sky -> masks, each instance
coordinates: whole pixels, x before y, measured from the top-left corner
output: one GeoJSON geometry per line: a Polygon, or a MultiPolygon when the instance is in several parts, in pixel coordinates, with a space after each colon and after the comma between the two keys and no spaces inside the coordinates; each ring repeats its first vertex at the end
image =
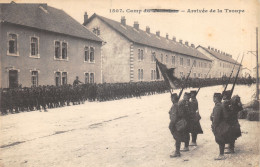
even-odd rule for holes
{"type": "MultiPolygon", "coordinates": [[[[17,3],[46,3],[50,6],[61,9],[71,16],[80,23],[83,23],[84,19],[84,14],[86,11],[89,17],[95,13],[108,18],[118,21],[120,21],[121,16],[125,16],[127,25],[133,26],[134,22],[138,21],[140,29],[145,30],[146,26],[150,27],[152,34],[159,30],[162,37],[168,33],[171,39],[174,35],[178,41],[180,39],[195,44],[195,46],[201,45],[205,47],[209,46],[230,54],[235,60],[239,54],[240,55],[239,62],[241,58],[241,55],[246,54],[242,65],[252,70],[256,65],[256,57],[247,51],[256,51],[256,27],[260,27],[260,0],[195,0],[129,0],[125,1],[121,0],[13,0],[17,3]],[[180,11],[177,13],[148,13],[143,11],[146,9],[173,9],[180,11]],[[113,12],[113,9],[118,9],[119,12],[113,12]],[[135,12],[141,10],[141,12],[135,12]],[[202,12],[203,10],[207,12],[202,12]]],[[[12,1],[0,0],[1,3],[9,3],[12,1]]]]}

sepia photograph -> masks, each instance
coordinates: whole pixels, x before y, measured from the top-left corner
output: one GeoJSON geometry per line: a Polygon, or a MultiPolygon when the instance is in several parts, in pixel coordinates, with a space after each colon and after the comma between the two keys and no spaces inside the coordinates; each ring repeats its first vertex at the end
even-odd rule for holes
{"type": "Polygon", "coordinates": [[[130,1],[122,0],[0,0],[0,167],[172,167],[260,167],[259,78],[259,53],[260,0],[134,0],[130,1]]]}

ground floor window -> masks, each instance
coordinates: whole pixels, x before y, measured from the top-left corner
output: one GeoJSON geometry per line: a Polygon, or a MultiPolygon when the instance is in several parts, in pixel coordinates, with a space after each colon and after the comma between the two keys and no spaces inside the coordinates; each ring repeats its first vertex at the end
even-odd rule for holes
{"type": "Polygon", "coordinates": [[[32,71],[31,74],[31,78],[32,86],[38,86],[38,71],[32,71]]]}
{"type": "Polygon", "coordinates": [[[63,85],[67,84],[67,72],[62,72],[62,85],[63,85]]]}
{"type": "Polygon", "coordinates": [[[143,69],[138,69],[138,80],[141,81],[143,80],[143,69]]]}
{"type": "Polygon", "coordinates": [[[85,83],[94,83],[95,81],[95,76],[93,72],[87,72],[89,73],[85,73],[85,83]]]}

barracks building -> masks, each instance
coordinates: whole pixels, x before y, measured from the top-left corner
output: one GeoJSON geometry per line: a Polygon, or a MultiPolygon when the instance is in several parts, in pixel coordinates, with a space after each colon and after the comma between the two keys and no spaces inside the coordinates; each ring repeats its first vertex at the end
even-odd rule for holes
{"type": "MultiPolygon", "coordinates": [[[[209,46],[210,47],[206,48],[202,46],[198,46],[197,49],[212,60],[212,64],[213,66],[209,74],[211,76],[209,77],[218,78],[225,76],[229,77],[231,73],[234,66],[235,64],[235,67],[232,76],[235,77],[238,69],[239,67],[239,63],[232,58],[232,55],[228,54],[217,49],[215,49],[209,46]]],[[[239,75],[240,77],[242,76],[242,72],[240,71],[239,75]]],[[[241,55],[239,60],[243,57],[241,55]]],[[[242,71],[242,66],[241,69],[242,71]]]]}
{"type": "Polygon", "coordinates": [[[83,26],[84,24],[89,30],[94,32],[98,36],[106,43],[102,48],[102,66],[103,82],[108,82],[112,83],[117,82],[123,82],[152,81],[156,79],[156,65],[154,56],[169,68],[175,68],[175,76],[180,77],[186,76],[194,61],[194,66],[190,77],[195,77],[204,78],[209,69],[210,69],[212,60],[200,52],[195,48],[194,44],[190,44],[181,40],[177,41],[174,36],[171,40],[167,33],[165,37],[161,36],[160,31],[157,31],[156,34],[151,33],[150,28],[147,26],[145,31],[139,29],[138,21],[134,23],[133,27],[126,24],[126,20],[123,16],[120,22],[115,21],[96,14],[93,14],[89,19],[87,13],[85,13],[83,26]]]}
{"type": "Polygon", "coordinates": [[[17,4],[13,2],[8,4],[0,4],[0,47],[0,69],[0,87],[4,88],[9,87],[16,87],[19,85],[26,87],[42,85],[55,85],[72,84],[77,75],[82,82],[101,83],[101,52],[102,40],[79,23],[63,11],[49,6],[46,4],[17,4]]]}

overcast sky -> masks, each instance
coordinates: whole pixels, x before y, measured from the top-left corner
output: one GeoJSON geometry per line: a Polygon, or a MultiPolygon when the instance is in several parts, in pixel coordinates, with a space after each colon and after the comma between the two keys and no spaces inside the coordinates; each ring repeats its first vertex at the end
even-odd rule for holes
{"type": "MultiPolygon", "coordinates": [[[[256,57],[246,52],[250,50],[256,51],[256,26],[260,27],[260,0],[229,0],[227,3],[227,0],[129,0],[125,1],[121,0],[43,0],[16,0],[15,3],[46,3],[50,6],[63,10],[79,22],[83,24],[84,16],[84,12],[88,12],[89,18],[94,12],[105,17],[118,21],[120,21],[121,16],[126,16],[126,24],[133,26],[134,21],[138,21],[141,29],[145,30],[146,25],[150,27],[152,34],[160,30],[161,36],[165,36],[167,32],[170,38],[175,35],[178,41],[180,39],[195,44],[195,46],[201,45],[206,47],[210,46],[230,54],[236,59],[237,55],[245,53],[243,65],[251,69],[256,66],[256,57]],[[144,9],[175,9],[185,12],[171,13],[147,13],[143,12],[144,9]],[[189,8],[191,10],[207,10],[207,13],[188,13],[189,8]],[[244,11],[232,13],[224,9],[235,10],[244,10],[244,11]],[[121,9],[125,12],[111,12],[111,9],[121,9]],[[131,10],[142,10],[141,13],[129,12],[131,10]],[[211,9],[215,10],[215,13],[210,12],[211,9]],[[222,13],[218,12],[218,9],[222,10],[222,13]]],[[[8,3],[12,1],[0,0],[3,3],[8,3]]]]}

